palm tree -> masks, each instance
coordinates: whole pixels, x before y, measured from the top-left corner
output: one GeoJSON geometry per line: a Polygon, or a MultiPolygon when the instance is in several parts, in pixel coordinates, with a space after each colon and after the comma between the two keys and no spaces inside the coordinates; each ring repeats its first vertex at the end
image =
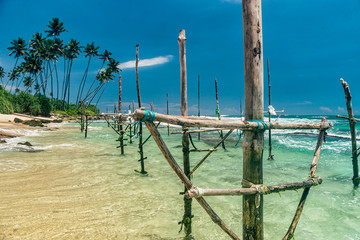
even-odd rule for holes
{"type": "Polygon", "coordinates": [[[1,65],[0,67],[0,76],[1,86],[3,86],[3,82],[2,79],[5,75],[5,72],[3,67],[1,65]]]}
{"type": "Polygon", "coordinates": [[[49,25],[46,26],[51,29],[47,30],[45,30],[45,33],[49,34],[46,36],[58,36],[63,32],[67,32],[63,26],[63,22],[59,22],[59,18],[53,18],[52,21],[49,21],[49,25]]]}
{"type": "Polygon", "coordinates": [[[63,90],[62,89],[63,97],[63,101],[65,101],[66,97],[67,94],[68,98],[68,105],[69,107],[70,99],[69,101],[70,95],[70,77],[73,60],[77,58],[81,51],[79,44],[81,44],[79,42],[73,39],[72,38],[64,48],[64,57],[66,62],[67,60],[66,68],[64,68],[64,71],[66,71],[64,75],[63,90]]]}
{"type": "MultiPolygon", "coordinates": [[[[7,49],[11,51],[9,55],[10,56],[14,54],[14,55],[16,59],[12,72],[14,71],[17,65],[18,61],[20,57],[25,57],[27,54],[26,50],[28,49],[26,47],[27,45],[25,41],[25,40],[19,37],[17,40],[14,40],[9,44],[13,45],[7,48],[7,49]]],[[[10,79],[10,78],[8,78],[8,79],[4,87],[5,89],[7,85],[10,79]]],[[[12,75],[10,74],[9,74],[9,77],[12,75]]]]}
{"type": "Polygon", "coordinates": [[[87,76],[90,63],[92,57],[97,56],[99,56],[98,49],[100,48],[94,46],[94,42],[90,43],[92,44],[87,44],[83,52],[86,53],[85,56],[85,57],[89,57],[89,59],[82,79],[79,87],[76,102],[77,105],[79,98],[81,99],[82,94],[86,83],[87,76]]]}
{"type": "Polygon", "coordinates": [[[25,90],[30,92],[31,91],[30,87],[31,87],[33,82],[30,76],[26,76],[28,77],[25,77],[23,81],[24,87],[26,87],[27,90],[25,90]]]}
{"type": "Polygon", "coordinates": [[[25,58],[24,67],[24,71],[29,74],[29,76],[32,82],[28,84],[24,84],[26,88],[25,92],[26,91],[30,88],[35,81],[38,83],[38,81],[37,80],[43,69],[42,66],[42,61],[39,55],[35,54],[35,52],[33,52],[25,58]]]}

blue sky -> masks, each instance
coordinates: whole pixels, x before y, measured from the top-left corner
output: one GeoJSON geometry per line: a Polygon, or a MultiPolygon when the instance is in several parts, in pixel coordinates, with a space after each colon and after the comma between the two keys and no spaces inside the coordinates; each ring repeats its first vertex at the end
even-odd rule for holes
{"type": "MultiPolygon", "coordinates": [[[[146,105],[153,103],[156,111],[164,112],[166,108],[166,96],[168,92],[172,114],[179,114],[180,92],[179,53],[177,39],[180,28],[186,30],[187,65],[189,114],[197,114],[197,76],[200,75],[202,114],[214,114],[216,108],[214,78],[218,81],[221,114],[239,114],[239,98],[244,95],[242,12],[241,1],[222,0],[194,1],[187,0],[129,1],[68,0],[56,1],[34,0],[0,0],[0,25],[2,32],[0,40],[0,64],[7,72],[11,69],[15,61],[13,57],[9,57],[7,48],[12,40],[21,37],[28,41],[36,32],[43,32],[52,17],[58,17],[68,31],[60,36],[66,41],[75,38],[83,45],[94,42],[102,52],[106,49],[113,53],[112,57],[122,63],[123,93],[124,106],[136,99],[135,70],[131,61],[135,61],[135,45],[139,44],[140,67],[139,72],[142,101],[146,105]]],[[[341,1],[329,0],[303,1],[297,0],[263,0],[263,19],[264,59],[269,58],[272,89],[272,103],[277,110],[284,109],[287,114],[345,114],[345,98],[339,79],[343,78],[349,83],[353,97],[354,112],[360,115],[360,80],[360,49],[359,45],[360,33],[360,0],[341,1]]],[[[118,98],[118,85],[117,80],[109,85],[101,101],[101,110],[112,109],[118,98]]],[[[81,56],[74,62],[73,77],[73,94],[77,88],[88,59],[81,56]]],[[[100,61],[93,61],[90,67],[94,73],[88,77],[89,83],[94,78],[96,70],[101,66],[100,61]]],[[[264,79],[265,92],[264,102],[267,107],[267,73],[264,79]]],[[[266,61],[263,69],[266,73],[266,61]]],[[[75,101],[75,93],[71,99],[75,101]]]]}

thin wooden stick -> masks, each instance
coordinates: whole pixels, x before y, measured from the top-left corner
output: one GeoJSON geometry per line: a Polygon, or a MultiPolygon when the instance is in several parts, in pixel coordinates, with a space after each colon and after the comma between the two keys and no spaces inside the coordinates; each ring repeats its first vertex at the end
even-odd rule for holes
{"type": "MultiPolygon", "coordinates": [[[[217,80],[215,77],[215,88],[216,96],[217,110],[216,112],[218,116],[218,119],[221,120],[221,118],[219,106],[218,93],[217,84],[217,80]]],[[[223,139],[223,132],[224,131],[220,130],[220,139],[223,139]]],[[[222,142],[222,147],[225,151],[226,149],[225,144],[223,140],[222,142]]]]}
{"type": "MultiPolygon", "coordinates": [[[[336,117],[340,118],[349,119],[351,119],[347,116],[345,116],[337,115],[336,117]]],[[[352,119],[356,121],[360,121],[360,119],[358,118],[353,118],[355,117],[351,118],[352,119]]]]}
{"type": "MultiPolygon", "coordinates": [[[[198,117],[200,117],[200,77],[198,74],[198,117]]],[[[200,132],[198,132],[198,141],[200,141],[200,132]]]]}
{"type": "Polygon", "coordinates": [[[120,141],[121,155],[124,155],[124,141],[123,143],[124,135],[122,121],[121,114],[122,94],[122,77],[120,74],[119,79],[119,93],[118,112],[120,115],[118,118],[119,125],[120,139],[119,139],[120,141]]]}
{"type": "MultiPolygon", "coordinates": [[[[189,174],[190,177],[199,167],[212,153],[214,151],[209,151],[206,155],[193,169],[189,174]]],[[[212,148],[215,149],[230,135],[233,131],[233,129],[232,129],[212,148]]]]}
{"type": "MultiPolygon", "coordinates": [[[[283,239],[284,240],[289,240],[293,238],[296,227],[301,215],[305,203],[310,190],[310,187],[306,187],[304,190],[297,208],[295,215],[289,228],[286,234],[283,239]]],[[[315,175],[322,145],[324,138],[325,134],[325,130],[320,130],[317,142],[313,159],[312,163],[310,167],[310,171],[308,177],[312,179],[315,175]]],[[[325,117],[324,119],[323,117],[322,122],[326,122],[326,121],[325,117]]]]}
{"type": "MultiPolygon", "coordinates": [[[[173,157],[155,126],[152,122],[145,122],[147,127],[165,158],[171,167],[182,182],[185,185],[186,189],[191,189],[193,186],[193,184],[182,170],[173,157]]],[[[213,210],[210,206],[205,200],[205,199],[201,197],[196,199],[198,202],[204,209],[208,214],[214,223],[218,225],[224,231],[233,239],[240,240],[240,238],[233,232],[231,228],[226,225],[223,221],[213,210]]]]}
{"type": "MultiPolygon", "coordinates": [[[[269,107],[271,106],[271,89],[270,76],[269,63],[269,59],[267,59],[267,65],[268,81],[268,87],[269,107]]],[[[272,149],[271,134],[271,129],[269,129],[269,151],[268,160],[274,160],[272,153],[272,149]]],[[[270,110],[269,108],[268,113],[269,122],[271,122],[271,115],[270,110]]]]}
{"type": "MultiPolygon", "coordinates": [[[[286,123],[272,122],[271,125],[267,122],[261,123],[246,121],[230,121],[213,119],[203,118],[205,117],[181,116],[168,115],[157,113],[155,113],[155,121],[162,122],[185,127],[192,127],[196,128],[201,127],[229,129],[252,130],[263,130],[271,128],[272,129],[328,129],[332,127],[332,124],[328,123],[311,123],[313,122],[305,123],[286,123]]],[[[145,111],[138,109],[134,113],[134,120],[139,121],[145,117],[145,111]]]]}
{"type": "MultiPolygon", "coordinates": [[[[191,130],[187,130],[186,133],[194,133],[209,132],[214,131],[225,130],[229,130],[225,128],[214,128],[212,129],[202,129],[196,130],[198,129],[191,130]]],[[[171,132],[171,134],[182,134],[185,132],[181,131],[176,131],[178,132],[171,132]]]]}
{"type": "Polygon", "coordinates": [[[205,196],[226,196],[228,195],[233,196],[244,195],[263,194],[277,193],[283,191],[300,189],[306,187],[311,188],[309,187],[315,186],[322,183],[322,179],[319,177],[316,177],[305,180],[307,181],[296,182],[278,185],[270,186],[258,186],[263,190],[259,190],[255,187],[245,188],[223,189],[203,189],[196,187],[192,188],[185,193],[185,196],[189,198],[194,198],[205,196]]]}

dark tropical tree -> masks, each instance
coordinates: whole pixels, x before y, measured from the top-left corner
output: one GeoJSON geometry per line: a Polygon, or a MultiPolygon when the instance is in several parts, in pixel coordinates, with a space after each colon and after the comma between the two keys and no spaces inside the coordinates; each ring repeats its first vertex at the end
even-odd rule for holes
{"type": "Polygon", "coordinates": [[[63,22],[61,22],[60,23],[59,18],[53,18],[52,21],[49,21],[49,25],[46,26],[50,29],[49,30],[45,30],[45,33],[49,34],[46,36],[59,36],[61,33],[66,32],[67,32],[63,26],[63,22]]]}
{"type": "MultiPolygon", "coordinates": [[[[25,57],[27,54],[27,47],[26,49],[27,44],[26,44],[25,40],[19,37],[17,40],[13,40],[11,43],[12,46],[8,47],[7,49],[11,51],[9,54],[9,56],[14,55],[15,59],[16,59],[12,72],[14,71],[17,65],[18,61],[20,57],[25,57]]],[[[5,89],[10,79],[10,78],[8,78],[8,79],[4,87],[5,89]]],[[[9,77],[12,75],[10,74],[9,74],[9,77]]]]}
{"type": "Polygon", "coordinates": [[[63,101],[65,101],[67,95],[68,98],[67,101],[69,107],[70,99],[70,77],[73,60],[77,58],[81,51],[79,44],[81,44],[79,42],[73,39],[72,38],[64,48],[64,56],[66,63],[66,65],[64,69],[65,73],[64,74],[65,78],[63,84],[63,91],[62,89],[63,97],[63,101]]]}
{"type": "Polygon", "coordinates": [[[84,74],[80,83],[76,100],[76,104],[78,104],[79,98],[80,100],[85,86],[88,72],[90,64],[91,58],[99,55],[98,51],[99,47],[95,47],[94,42],[90,43],[92,44],[87,44],[84,50],[83,49],[83,53],[85,53],[85,57],[89,57],[88,61],[84,74]]]}
{"type": "Polygon", "coordinates": [[[2,80],[5,75],[5,72],[3,67],[1,65],[0,67],[0,79],[2,87],[3,85],[3,81],[2,80]]]}

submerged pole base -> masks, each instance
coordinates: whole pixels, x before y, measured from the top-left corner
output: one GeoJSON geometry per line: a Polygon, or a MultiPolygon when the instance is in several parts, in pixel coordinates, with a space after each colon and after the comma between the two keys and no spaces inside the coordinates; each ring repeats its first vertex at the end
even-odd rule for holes
{"type": "Polygon", "coordinates": [[[273,158],[274,155],[269,155],[268,159],[266,160],[274,160],[274,156],[273,158]]]}
{"type": "Polygon", "coordinates": [[[145,170],[141,171],[135,170],[134,171],[143,175],[148,176],[148,172],[144,171],[145,170]]]}

